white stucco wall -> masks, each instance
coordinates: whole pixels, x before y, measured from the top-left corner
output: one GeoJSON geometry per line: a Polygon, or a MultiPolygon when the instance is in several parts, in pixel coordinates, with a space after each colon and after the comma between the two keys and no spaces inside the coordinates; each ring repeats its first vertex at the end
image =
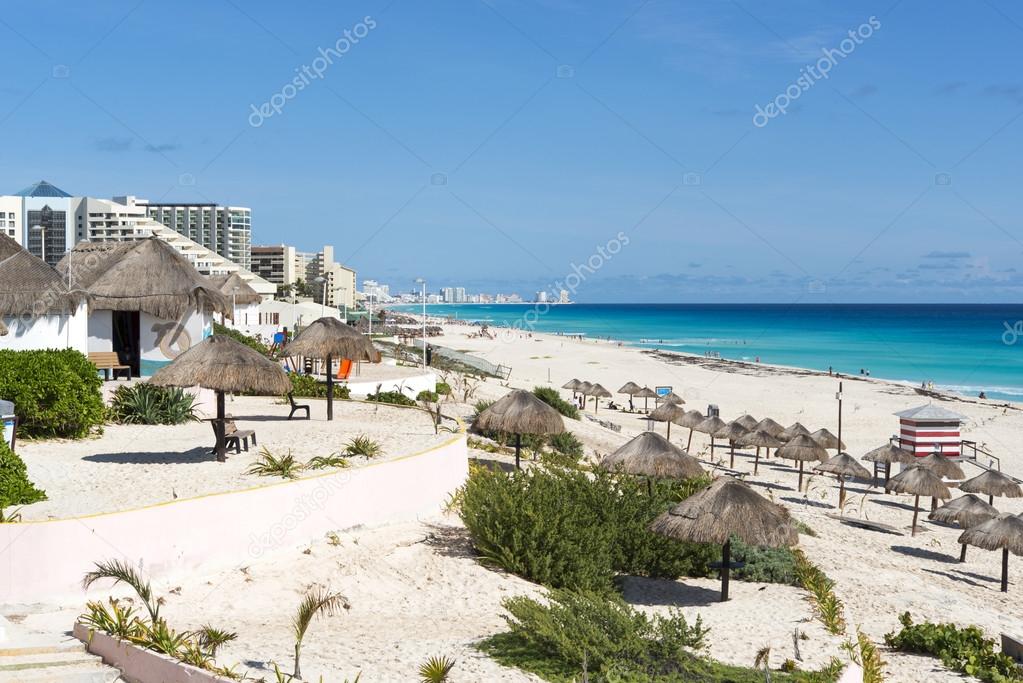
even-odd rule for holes
{"type": "Polygon", "coordinates": [[[26,316],[3,316],[3,320],[9,331],[7,335],[0,337],[0,348],[5,349],[23,350],[72,348],[86,354],[88,349],[88,325],[86,308],[84,304],[79,307],[74,315],[49,315],[33,318],[26,316]]]}
{"type": "Polygon", "coordinates": [[[140,313],[140,376],[148,377],[192,346],[212,333],[212,317],[204,313],[191,312],[182,322],[163,320],[147,313],[140,313]]]}
{"type": "Polygon", "coordinates": [[[112,312],[108,310],[98,310],[91,313],[88,318],[88,350],[91,352],[108,352],[113,351],[112,338],[112,312]]]}

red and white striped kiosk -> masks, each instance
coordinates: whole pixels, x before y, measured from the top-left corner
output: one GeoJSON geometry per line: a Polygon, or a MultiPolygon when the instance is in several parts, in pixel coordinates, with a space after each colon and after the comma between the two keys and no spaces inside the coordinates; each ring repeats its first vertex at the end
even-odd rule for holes
{"type": "Polygon", "coordinates": [[[947,457],[958,458],[962,456],[961,445],[961,424],[967,417],[933,404],[926,405],[895,413],[900,419],[900,446],[920,457],[939,452],[947,457]]]}

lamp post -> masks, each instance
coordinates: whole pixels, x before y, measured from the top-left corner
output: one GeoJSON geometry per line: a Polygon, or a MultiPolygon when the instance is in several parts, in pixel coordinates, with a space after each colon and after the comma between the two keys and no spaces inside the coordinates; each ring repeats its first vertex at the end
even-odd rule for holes
{"type": "Polygon", "coordinates": [[[343,286],[336,288],[336,291],[342,291],[342,298],[343,314],[344,322],[347,323],[347,288],[343,286]]]}
{"type": "Polygon", "coordinates": [[[426,367],[427,344],[426,337],[427,332],[426,313],[426,280],[423,278],[417,278],[415,282],[421,284],[422,314],[422,347],[423,354],[422,359],[422,363],[424,370],[426,367]]]}

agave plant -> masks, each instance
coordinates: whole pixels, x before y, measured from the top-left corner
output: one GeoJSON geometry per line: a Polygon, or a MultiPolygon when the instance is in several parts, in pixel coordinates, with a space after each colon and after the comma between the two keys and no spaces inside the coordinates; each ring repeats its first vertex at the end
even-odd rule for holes
{"type": "Polygon", "coordinates": [[[278,476],[288,479],[295,479],[304,467],[295,459],[290,450],[287,455],[277,457],[264,446],[261,450],[257,461],[245,473],[261,476],[278,476]]]}
{"type": "Polygon", "coordinates": [[[431,657],[419,667],[418,672],[422,683],[445,683],[456,662],[445,656],[437,657],[438,656],[431,657]]]}
{"type": "Polygon", "coordinates": [[[345,597],[339,593],[332,593],[324,588],[319,588],[307,593],[303,599],[293,619],[293,631],[296,639],[294,649],[295,657],[293,678],[301,679],[300,661],[301,647],[305,634],[314,617],[322,613],[330,617],[340,609],[350,609],[350,604],[345,597]]]}
{"type": "Polygon", "coordinates": [[[316,456],[309,460],[304,468],[317,470],[331,468],[346,468],[350,466],[350,462],[343,456],[337,453],[331,453],[330,455],[324,456],[316,456]]]}
{"type": "Polygon", "coordinates": [[[175,425],[197,420],[196,410],[196,397],[180,388],[174,387],[162,387],[143,382],[119,387],[112,397],[110,415],[114,421],[126,424],[175,425]]]}
{"type": "Polygon", "coordinates": [[[370,458],[376,457],[384,453],[381,445],[377,442],[364,435],[360,435],[351,439],[346,446],[345,451],[347,455],[361,455],[370,458]]]}

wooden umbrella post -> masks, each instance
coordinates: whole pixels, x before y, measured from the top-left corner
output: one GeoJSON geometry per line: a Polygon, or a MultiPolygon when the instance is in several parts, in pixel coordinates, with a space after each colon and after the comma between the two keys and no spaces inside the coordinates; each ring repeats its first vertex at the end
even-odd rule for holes
{"type": "Polygon", "coordinates": [[[670,441],[670,432],[671,422],[670,420],[666,422],[667,426],[667,434],[666,438],[670,441]]]}
{"type": "Polygon", "coordinates": [[[722,553],[721,580],[722,589],[720,601],[725,603],[729,598],[730,560],[730,539],[723,544],[722,553]]]}
{"type": "Polygon", "coordinates": [[[754,470],[754,475],[756,475],[758,471],[758,469],[760,448],[759,445],[756,449],[755,461],[754,470]]]}
{"type": "Polygon", "coordinates": [[[215,451],[216,457],[219,462],[226,462],[225,423],[225,391],[216,391],[217,414],[216,427],[215,431],[216,439],[215,451]]]}
{"type": "Polygon", "coordinates": [[[327,385],[327,420],[329,421],[333,420],[333,402],[334,390],[332,367],[332,358],[331,354],[327,354],[326,359],[327,385]]]}
{"type": "Polygon", "coordinates": [[[919,509],[919,496],[918,493],[915,497],[914,508],[914,512],[911,531],[911,536],[915,536],[919,509]]]}
{"type": "Polygon", "coordinates": [[[515,454],[515,465],[517,470],[521,469],[520,464],[521,435],[521,434],[516,433],[515,454]]]}
{"type": "Polygon", "coordinates": [[[1007,592],[1008,580],[1008,567],[1009,551],[1007,547],[1002,549],[1002,567],[1001,588],[1001,592],[1007,592]]]}
{"type": "Polygon", "coordinates": [[[839,509],[841,513],[844,508],[845,496],[845,482],[844,475],[839,474],[838,476],[840,483],[840,488],[839,509]]]}
{"type": "Polygon", "coordinates": [[[962,562],[960,563],[965,562],[966,558],[967,550],[967,545],[962,543],[961,547],[961,551],[959,561],[962,562]]]}
{"type": "Polygon", "coordinates": [[[799,470],[798,487],[797,492],[802,493],[803,487],[803,471],[804,467],[802,459],[799,462],[799,470]]]}
{"type": "Polygon", "coordinates": [[[690,427],[686,450],[689,451],[691,447],[692,435],[693,437],[693,431],[694,431],[692,427],[690,427]]]}
{"type": "Polygon", "coordinates": [[[734,441],[730,441],[730,468],[734,469],[734,457],[735,453],[734,446],[735,446],[734,441]]]}

